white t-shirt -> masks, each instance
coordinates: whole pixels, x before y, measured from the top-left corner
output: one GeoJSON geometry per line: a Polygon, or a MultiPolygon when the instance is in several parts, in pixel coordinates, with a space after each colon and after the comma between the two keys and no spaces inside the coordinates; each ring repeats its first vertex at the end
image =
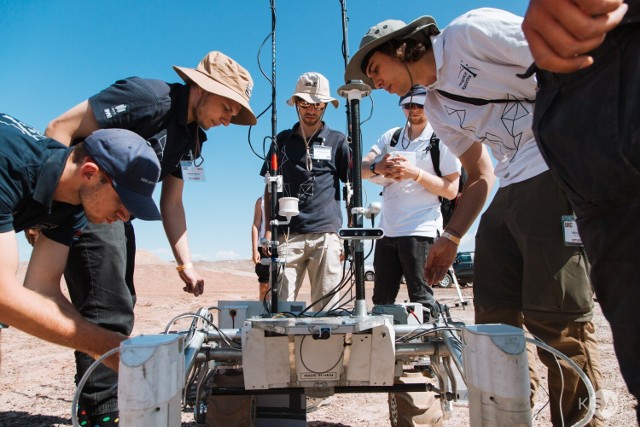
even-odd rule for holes
{"type": "MultiPolygon", "coordinates": [[[[401,181],[388,184],[383,187],[383,199],[379,225],[388,237],[415,236],[437,237],[437,233],[442,227],[442,216],[440,210],[440,202],[438,196],[428,191],[420,184],[411,179],[406,179],[401,181]]],[[[416,166],[429,173],[435,175],[431,154],[427,151],[433,131],[432,127],[428,124],[423,131],[415,140],[409,141],[403,129],[394,148],[389,146],[394,133],[398,128],[391,129],[383,134],[378,141],[371,149],[376,155],[383,156],[387,153],[395,151],[403,152],[415,152],[416,166]]],[[[440,144],[440,169],[443,176],[461,171],[460,162],[444,144],[440,144]]]]}
{"type": "Polygon", "coordinates": [[[475,141],[488,145],[496,161],[495,172],[501,187],[537,176],[548,168],[539,151],[531,128],[534,104],[523,100],[536,100],[536,78],[521,79],[515,74],[524,73],[533,61],[527,42],[521,29],[522,18],[502,10],[484,8],[470,11],[456,19],[439,34],[431,38],[437,70],[437,81],[428,88],[426,105],[428,117],[437,134],[453,153],[460,157],[475,141]],[[452,100],[440,94],[437,90],[469,98],[492,99],[512,99],[512,102],[490,104],[478,106],[465,102],[452,100]]]}

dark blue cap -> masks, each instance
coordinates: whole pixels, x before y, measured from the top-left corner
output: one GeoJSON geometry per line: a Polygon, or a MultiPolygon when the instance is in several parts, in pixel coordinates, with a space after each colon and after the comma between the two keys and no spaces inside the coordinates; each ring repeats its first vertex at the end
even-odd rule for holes
{"type": "Polygon", "coordinates": [[[408,103],[424,105],[426,100],[426,94],[427,92],[425,86],[415,85],[409,90],[409,92],[400,98],[399,105],[402,105],[408,103]]]}
{"type": "Polygon", "coordinates": [[[114,188],[128,211],[134,216],[143,220],[162,220],[161,215],[152,197],[157,182],[160,176],[160,164],[157,156],[151,146],[141,137],[137,134],[128,130],[120,129],[101,129],[94,132],[85,139],[84,146],[91,159],[112,179],[114,188]]]}

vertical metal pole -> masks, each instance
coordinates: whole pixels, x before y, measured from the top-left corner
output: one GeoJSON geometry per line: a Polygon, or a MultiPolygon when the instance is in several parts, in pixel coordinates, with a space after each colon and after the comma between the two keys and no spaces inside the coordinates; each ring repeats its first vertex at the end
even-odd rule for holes
{"type": "MultiPolygon", "coordinates": [[[[353,97],[349,96],[349,102],[351,109],[351,128],[353,132],[352,137],[353,169],[353,187],[352,206],[357,207],[362,207],[361,160],[362,156],[360,128],[360,97],[353,97]]],[[[362,316],[366,315],[366,304],[364,307],[364,313],[358,313],[359,306],[365,299],[364,272],[364,245],[363,241],[358,239],[354,241],[354,257],[356,288],[356,316],[362,316]]],[[[351,224],[356,228],[363,228],[363,216],[361,212],[356,213],[352,211],[351,218],[351,224]]]]}
{"type": "MultiPolygon", "coordinates": [[[[343,36],[342,47],[342,51],[345,69],[346,69],[349,60],[348,43],[348,21],[346,5],[346,0],[340,0],[341,7],[342,27],[343,36]]],[[[351,197],[352,189],[352,184],[356,178],[353,168],[349,177],[350,183],[346,184],[343,190],[343,194],[347,213],[347,223],[348,227],[354,227],[350,213],[351,209],[354,205],[351,197]]],[[[345,104],[346,108],[347,129],[348,141],[351,146],[352,143],[352,130],[350,125],[351,121],[351,108],[348,99],[345,104]]],[[[352,251],[351,241],[345,240],[343,245],[345,258],[353,260],[351,251],[352,251]]]]}
{"type": "MultiPolygon", "coordinates": [[[[362,154],[360,124],[360,99],[370,93],[371,89],[369,86],[358,80],[359,81],[350,81],[338,89],[338,93],[347,99],[351,109],[349,126],[350,130],[352,147],[353,181],[352,211],[348,213],[351,219],[350,223],[350,227],[363,228],[362,193],[361,166],[362,154]]],[[[364,245],[363,241],[356,238],[353,242],[354,255],[353,253],[356,290],[356,297],[354,313],[355,317],[363,317],[367,315],[365,296],[364,275],[364,245]]]]}
{"type": "MultiPolygon", "coordinates": [[[[278,148],[276,143],[277,129],[276,96],[276,13],[275,0],[271,0],[272,22],[272,98],[271,111],[272,135],[270,166],[269,172],[271,177],[276,177],[278,173],[278,148]]],[[[278,313],[278,289],[277,285],[278,279],[278,228],[276,224],[272,222],[271,226],[271,253],[271,262],[270,266],[271,270],[270,278],[271,294],[271,313],[278,313]]],[[[277,218],[277,204],[278,200],[277,193],[277,181],[271,181],[271,195],[270,204],[272,221],[277,218]]]]}
{"type": "MultiPolygon", "coordinates": [[[[348,45],[348,20],[346,6],[346,0],[340,0],[341,5],[342,27],[343,37],[342,48],[345,70],[347,66],[349,58],[348,45]]],[[[346,106],[346,111],[348,130],[348,134],[351,139],[352,133],[351,124],[351,109],[349,101],[347,99],[346,106]]]]}

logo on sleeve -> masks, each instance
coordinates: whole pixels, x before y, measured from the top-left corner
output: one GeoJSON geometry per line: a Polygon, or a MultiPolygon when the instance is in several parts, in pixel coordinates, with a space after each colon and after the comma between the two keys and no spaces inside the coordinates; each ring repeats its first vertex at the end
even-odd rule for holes
{"type": "Polygon", "coordinates": [[[116,115],[127,111],[127,107],[124,103],[119,105],[107,108],[104,109],[104,113],[107,119],[109,119],[116,115]]]}

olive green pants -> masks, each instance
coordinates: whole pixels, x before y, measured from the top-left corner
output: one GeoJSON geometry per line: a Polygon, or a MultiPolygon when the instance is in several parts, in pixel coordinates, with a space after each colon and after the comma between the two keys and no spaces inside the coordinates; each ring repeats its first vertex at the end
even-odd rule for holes
{"type": "MultiPolygon", "coordinates": [[[[564,245],[561,216],[571,214],[572,210],[563,191],[557,185],[549,171],[527,180],[499,189],[487,211],[483,214],[476,236],[474,291],[475,323],[502,323],[526,328],[538,338],[569,357],[581,367],[598,391],[601,377],[599,355],[592,322],[593,293],[588,276],[588,263],[581,248],[564,245]]],[[[555,357],[544,350],[538,350],[539,357],[548,369],[551,417],[554,425],[571,425],[585,413],[587,406],[587,392],[577,374],[562,361],[556,362],[555,357]]],[[[534,361],[530,356],[530,370],[532,374],[532,391],[536,390],[538,380],[534,361]]],[[[593,420],[591,426],[603,425],[600,420],[593,420]]]]}

